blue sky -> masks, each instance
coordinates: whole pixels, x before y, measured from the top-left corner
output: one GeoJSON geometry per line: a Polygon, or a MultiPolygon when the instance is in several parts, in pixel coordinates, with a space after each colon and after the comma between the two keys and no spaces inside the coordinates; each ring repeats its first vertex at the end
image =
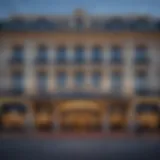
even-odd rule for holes
{"type": "Polygon", "coordinates": [[[6,17],[12,14],[22,14],[20,13],[27,14],[55,14],[55,13],[59,14],[63,14],[72,13],[72,11],[76,8],[81,8],[85,10],[90,13],[97,14],[115,14],[136,13],[149,14],[153,15],[160,16],[160,0],[0,0],[0,17],[6,17]]]}

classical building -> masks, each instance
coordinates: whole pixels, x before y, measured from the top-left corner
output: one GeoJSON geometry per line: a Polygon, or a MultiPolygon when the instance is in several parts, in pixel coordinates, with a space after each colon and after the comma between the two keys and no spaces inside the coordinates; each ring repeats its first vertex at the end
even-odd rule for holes
{"type": "Polygon", "coordinates": [[[80,9],[76,9],[71,15],[40,16],[34,15],[17,15],[1,21],[0,27],[0,103],[1,125],[4,129],[18,127],[22,127],[29,130],[34,129],[50,128],[54,131],[66,130],[71,131],[79,130],[84,131],[108,131],[115,128],[129,131],[133,131],[140,128],[158,129],[160,122],[159,116],[160,100],[160,18],[143,15],[119,15],[115,16],[95,15],[91,15],[80,9]]]}

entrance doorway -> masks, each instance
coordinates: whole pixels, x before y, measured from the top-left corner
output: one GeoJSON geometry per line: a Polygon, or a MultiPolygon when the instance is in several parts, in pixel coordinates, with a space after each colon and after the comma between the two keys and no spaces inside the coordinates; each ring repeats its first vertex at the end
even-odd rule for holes
{"type": "Polygon", "coordinates": [[[67,103],[64,103],[61,107],[60,120],[61,118],[61,129],[62,131],[75,132],[91,132],[100,131],[102,126],[102,114],[100,106],[99,106],[91,101],[80,101],[76,100],[78,101],[71,101],[67,103]]]}

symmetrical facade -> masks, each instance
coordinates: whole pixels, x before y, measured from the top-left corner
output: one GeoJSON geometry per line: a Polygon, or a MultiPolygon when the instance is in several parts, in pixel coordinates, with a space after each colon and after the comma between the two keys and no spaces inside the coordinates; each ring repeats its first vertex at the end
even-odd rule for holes
{"type": "Polygon", "coordinates": [[[116,127],[128,130],[133,130],[139,127],[158,129],[160,122],[159,110],[160,102],[160,19],[146,16],[92,16],[78,9],[71,15],[65,16],[61,15],[57,16],[15,16],[0,23],[0,32],[1,36],[0,43],[0,89],[1,95],[0,100],[1,108],[1,121],[4,128],[14,126],[22,126],[29,128],[34,126],[38,128],[48,127],[57,130],[97,130],[106,131],[116,127]],[[10,110],[17,110],[19,114],[19,118],[12,120],[13,112],[10,110]],[[22,109],[24,104],[26,110],[22,109]]]}

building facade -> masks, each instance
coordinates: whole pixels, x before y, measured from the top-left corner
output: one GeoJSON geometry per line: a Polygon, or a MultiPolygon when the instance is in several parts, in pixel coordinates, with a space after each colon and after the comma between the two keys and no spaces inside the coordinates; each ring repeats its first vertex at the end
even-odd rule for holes
{"type": "Polygon", "coordinates": [[[138,128],[143,128],[158,129],[160,122],[159,110],[160,104],[160,19],[144,15],[120,16],[116,16],[90,15],[82,10],[78,9],[70,15],[42,16],[31,15],[14,16],[2,21],[0,25],[0,86],[1,124],[4,129],[19,126],[29,129],[41,128],[49,128],[55,131],[66,130],[73,131],[77,130],[86,131],[107,131],[116,128],[132,131],[138,128]]]}

